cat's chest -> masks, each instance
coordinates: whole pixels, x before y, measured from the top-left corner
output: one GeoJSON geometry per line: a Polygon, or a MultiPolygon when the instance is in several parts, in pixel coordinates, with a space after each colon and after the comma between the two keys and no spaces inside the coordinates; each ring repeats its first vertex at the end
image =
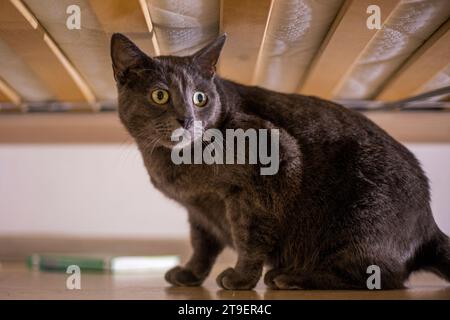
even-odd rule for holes
{"type": "Polygon", "coordinates": [[[145,160],[148,171],[153,185],[167,196],[184,205],[194,217],[195,221],[211,232],[224,243],[232,246],[230,227],[225,217],[225,209],[224,198],[225,190],[224,186],[218,186],[211,177],[208,176],[208,168],[205,168],[200,165],[176,165],[166,161],[168,159],[158,158],[150,158],[145,160]]]}
{"type": "Polygon", "coordinates": [[[193,196],[209,191],[213,183],[203,165],[190,165],[182,164],[178,165],[174,164],[170,157],[163,150],[149,155],[143,155],[145,165],[152,181],[153,185],[172,198],[182,201],[187,200],[193,196]]]}

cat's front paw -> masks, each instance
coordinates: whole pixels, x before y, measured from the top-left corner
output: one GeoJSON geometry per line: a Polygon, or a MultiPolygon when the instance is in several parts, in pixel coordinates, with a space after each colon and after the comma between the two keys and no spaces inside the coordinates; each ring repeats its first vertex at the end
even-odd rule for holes
{"type": "Polygon", "coordinates": [[[221,273],[217,278],[217,284],[224,289],[229,290],[248,290],[252,289],[256,286],[258,279],[255,280],[243,274],[236,272],[236,270],[232,268],[228,268],[221,273]]]}
{"type": "Polygon", "coordinates": [[[203,283],[204,279],[205,278],[200,278],[195,275],[191,270],[179,266],[173,268],[166,272],[165,277],[166,281],[175,286],[199,286],[203,283]]]}

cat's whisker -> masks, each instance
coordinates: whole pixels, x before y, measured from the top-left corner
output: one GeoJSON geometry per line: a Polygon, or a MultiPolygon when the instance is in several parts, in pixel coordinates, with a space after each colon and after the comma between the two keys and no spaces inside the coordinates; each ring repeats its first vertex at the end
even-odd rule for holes
{"type": "Polygon", "coordinates": [[[154,151],[156,146],[162,138],[163,137],[159,137],[154,144],[152,149],[150,153],[150,155],[151,157],[154,151]]]}
{"type": "Polygon", "coordinates": [[[145,149],[150,148],[148,147],[152,147],[152,151],[155,145],[156,145],[160,138],[159,137],[155,137],[155,138],[150,141],[150,142],[146,144],[145,149]]]}

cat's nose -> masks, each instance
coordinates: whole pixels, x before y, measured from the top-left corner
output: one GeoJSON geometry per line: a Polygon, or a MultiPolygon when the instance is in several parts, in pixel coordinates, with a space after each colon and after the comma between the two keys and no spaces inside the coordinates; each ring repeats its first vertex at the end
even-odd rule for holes
{"type": "Polygon", "coordinates": [[[177,121],[181,126],[182,127],[186,129],[190,126],[192,120],[193,119],[189,117],[187,118],[176,118],[177,121]]]}
{"type": "Polygon", "coordinates": [[[185,126],[185,120],[187,119],[182,118],[178,118],[176,119],[177,121],[181,126],[182,127],[184,128],[185,126]]]}

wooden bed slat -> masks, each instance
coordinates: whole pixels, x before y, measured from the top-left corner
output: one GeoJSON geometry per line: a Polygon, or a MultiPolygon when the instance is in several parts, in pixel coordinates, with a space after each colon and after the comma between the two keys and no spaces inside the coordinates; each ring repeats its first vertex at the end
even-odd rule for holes
{"type": "Polygon", "coordinates": [[[221,33],[226,32],[228,36],[225,46],[222,53],[219,68],[220,75],[228,79],[246,84],[250,84],[252,79],[256,61],[263,36],[270,6],[270,0],[260,0],[256,6],[255,1],[249,0],[222,0],[222,26],[221,33]]]}
{"type": "Polygon", "coordinates": [[[127,1],[119,0],[89,0],[92,10],[96,15],[104,31],[109,35],[111,35],[116,32],[122,33],[128,36],[145,52],[150,55],[155,55],[154,49],[149,31],[138,0],[131,0],[127,1]]]}
{"type": "Polygon", "coordinates": [[[34,29],[31,25],[17,9],[8,1],[0,1],[0,36],[9,46],[15,50],[18,54],[30,67],[34,72],[51,91],[58,100],[65,101],[84,101],[85,98],[79,88],[48,46],[44,41],[42,32],[38,29],[34,29]]]}
{"type": "MultiPolygon", "coordinates": [[[[119,120],[117,113],[112,112],[108,113],[77,113],[68,114],[56,113],[12,114],[7,114],[0,116],[0,143],[124,143],[124,141],[132,141],[130,137],[119,120]]],[[[366,112],[365,115],[379,125],[396,139],[402,142],[438,143],[450,143],[450,112],[417,111],[401,112],[390,111],[388,112],[366,112]]]]}
{"type": "Polygon", "coordinates": [[[0,78],[0,102],[11,102],[18,106],[22,103],[21,98],[19,95],[7,82],[0,78]]]}
{"type": "MultiPolygon", "coordinates": [[[[9,98],[2,93],[1,88],[0,89],[0,102],[8,102],[10,101],[9,98]]],[[[0,88],[1,86],[1,79],[0,81],[0,88]]]]}
{"type": "Polygon", "coordinates": [[[366,21],[369,16],[366,12],[368,5],[378,5],[381,10],[381,22],[384,22],[400,0],[358,0],[349,2],[343,5],[342,10],[338,16],[337,25],[332,26],[332,35],[327,41],[326,46],[320,50],[321,54],[315,60],[314,64],[311,68],[309,74],[299,92],[303,94],[319,96],[323,98],[331,99],[333,91],[343,77],[375,34],[377,30],[371,30],[367,28],[366,21]]]}
{"type": "Polygon", "coordinates": [[[416,91],[436,74],[443,69],[449,64],[450,50],[450,20],[443,25],[430,37],[403,66],[390,81],[385,86],[381,93],[375,98],[378,100],[385,100],[389,101],[406,98],[416,91]]]}

